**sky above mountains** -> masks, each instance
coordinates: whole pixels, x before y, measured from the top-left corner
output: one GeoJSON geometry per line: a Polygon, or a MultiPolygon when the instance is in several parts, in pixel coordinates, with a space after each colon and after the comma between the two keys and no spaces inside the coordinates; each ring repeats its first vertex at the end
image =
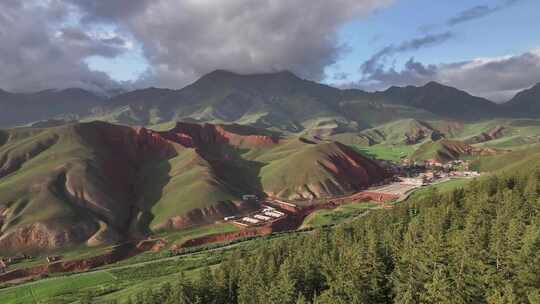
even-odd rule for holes
{"type": "Polygon", "coordinates": [[[225,69],[243,73],[256,73],[290,70],[306,78],[342,87],[356,87],[368,90],[380,90],[392,85],[418,85],[434,80],[498,101],[506,100],[516,92],[540,81],[540,37],[535,29],[540,27],[540,2],[536,0],[467,0],[445,1],[415,0],[229,0],[225,1],[211,0],[2,0],[0,6],[0,88],[15,91],[33,91],[51,88],[80,87],[93,90],[108,91],[120,86],[128,89],[150,86],[179,88],[216,69],[225,69]]]}

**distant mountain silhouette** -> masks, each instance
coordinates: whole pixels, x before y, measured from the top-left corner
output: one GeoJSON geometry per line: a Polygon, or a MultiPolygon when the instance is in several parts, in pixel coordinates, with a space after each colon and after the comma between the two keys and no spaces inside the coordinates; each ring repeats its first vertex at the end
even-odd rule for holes
{"type": "Polygon", "coordinates": [[[532,117],[540,117],[540,83],[539,83],[529,89],[522,91],[518,93],[507,103],[504,106],[508,108],[519,116],[532,117]]]}
{"type": "Polygon", "coordinates": [[[90,115],[93,108],[103,105],[106,99],[101,96],[85,90],[76,88],[61,90],[47,90],[34,93],[12,93],[0,90],[0,127],[14,126],[57,117],[72,116],[80,117],[90,115]]]}
{"type": "Polygon", "coordinates": [[[272,128],[295,133],[334,126],[341,129],[359,130],[402,119],[449,119],[463,121],[509,116],[535,117],[540,115],[538,97],[540,85],[519,93],[508,103],[501,105],[480,97],[473,96],[461,90],[435,82],[430,82],[422,86],[391,87],[384,91],[371,93],[355,89],[343,90],[301,78],[288,71],[245,75],[223,70],[217,70],[203,76],[193,83],[181,89],[149,88],[120,93],[108,99],[81,89],[51,90],[28,94],[15,94],[0,90],[0,128],[54,118],[87,118],[133,125],[153,125],[183,121],[222,123],[239,123],[265,128],[272,128]]]}

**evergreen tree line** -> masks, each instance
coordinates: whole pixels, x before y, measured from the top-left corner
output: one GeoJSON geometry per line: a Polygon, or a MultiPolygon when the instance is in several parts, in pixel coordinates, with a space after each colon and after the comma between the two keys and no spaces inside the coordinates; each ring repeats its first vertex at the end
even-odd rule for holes
{"type": "Polygon", "coordinates": [[[540,303],[540,169],[529,173],[518,173],[493,176],[473,181],[463,189],[443,193],[433,190],[391,210],[376,211],[350,224],[327,230],[319,230],[307,235],[299,235],[268,243],[254,252],[237,251],[215,268],[202,271],[201,276],[195,279],[181,278],[173,284],[166,284],[156,290],[145,291],[130,299],[131,304],[228,303],[416,303],[540,303]]]}

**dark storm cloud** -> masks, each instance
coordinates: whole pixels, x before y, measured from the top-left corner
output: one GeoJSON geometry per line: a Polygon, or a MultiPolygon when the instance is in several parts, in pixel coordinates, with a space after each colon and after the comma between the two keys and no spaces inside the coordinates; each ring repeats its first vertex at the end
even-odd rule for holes
{"type": "Polygon", "coordinates": [[[128,18],[145,10],[148,5],[153,1],[151,0],[91,0],[93,1],[85,0],[65,0],[68,2],[80,8],[84,14],[83,19],[84,22],[116,22],[128,18]]]}
{"type": "Polygon", "coordinates": [[[81,30],[77,28],[64,28],[60,30],[62,38],[67,40],[76,41],[80,41],[84,42],[91,41],[91,39],[89,35],[81,30]]]}
{"type": "Polygon", "coordinates": [[[81,58],[89,56],[102,56],[111,58],[117,56],[126,51],[124,47],[126,44],[125,40],[119,37],[102,38],[92,37],[87,33],[78,28],[69,27],[60,29],[58,37],[62,44],[70,47],[70,51],[79,54],[81,58]]]}
{"type": "Polygon", "coordinates": [[[360,81],[349,85],[350,86],[363,88],[369,90],[381,90],[393,85],[421,85],[430,81],[438,81],[467,91],[473,94],[486,97],[496,101],[506,101],[517,92],[540,82],[540,50],[535,50],[518,55],[496,58],[477,59],[468,61],[434,65],[425,65],[411,58],[406,64],[404,68],[398,71],[393,68],[385,69],[378,69],[360,81]]]}

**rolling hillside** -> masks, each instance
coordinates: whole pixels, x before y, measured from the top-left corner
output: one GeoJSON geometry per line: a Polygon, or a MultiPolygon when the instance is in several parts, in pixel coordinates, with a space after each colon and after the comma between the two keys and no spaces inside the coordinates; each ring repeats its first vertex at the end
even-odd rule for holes
{"type": "Polygon", "coordinates": [[[411,159],[416,160],[423,160],[434,159],[442,162],[446,162],[466,157],[477,156],[488,156],[504,152],[486,148],[480,148],[469,145],[460,141],[443,139],[436,141],[429,141],[423,144],[412,154],[411,159]]]}
{"type": "Polygon", "coordinates": [[[134,128],[99,122],[69,124],[51,128],[19,128],[0,132],[0,248],[15,250],[51,249],[81,243],[92,245],[115,242],[151,231],[174,229],[212,222],[225,216],[248,210],[254,206],[240,201],[241,194],[252,193],[289,198],[307,198],[356,190],[381,180],[384,176],[382,169],[375,163],[339,143],[316,143],[296,138],[283,138],[280,134],[238,125],[221,125],[180,123],[170,130],[159,132],[141,128],[134,128]]]}
{"type": "MultiPolygon", "coordinates": [[[[359,135],[366,137],[373,144],[393,144],[414,145],[429,140],[437,140],[452,134],[446,134],[442,131],[438,129],[441,126],[432,125],[432,123],[424,121],[412,119],[404,119],[378,126],[377,127],[361,131],[359,135]]],[[[451,126],[447,125],[447,129],[451,129],[451,126]]],[[[449,130],[444,130],[449,133],[449,130]]]]}

